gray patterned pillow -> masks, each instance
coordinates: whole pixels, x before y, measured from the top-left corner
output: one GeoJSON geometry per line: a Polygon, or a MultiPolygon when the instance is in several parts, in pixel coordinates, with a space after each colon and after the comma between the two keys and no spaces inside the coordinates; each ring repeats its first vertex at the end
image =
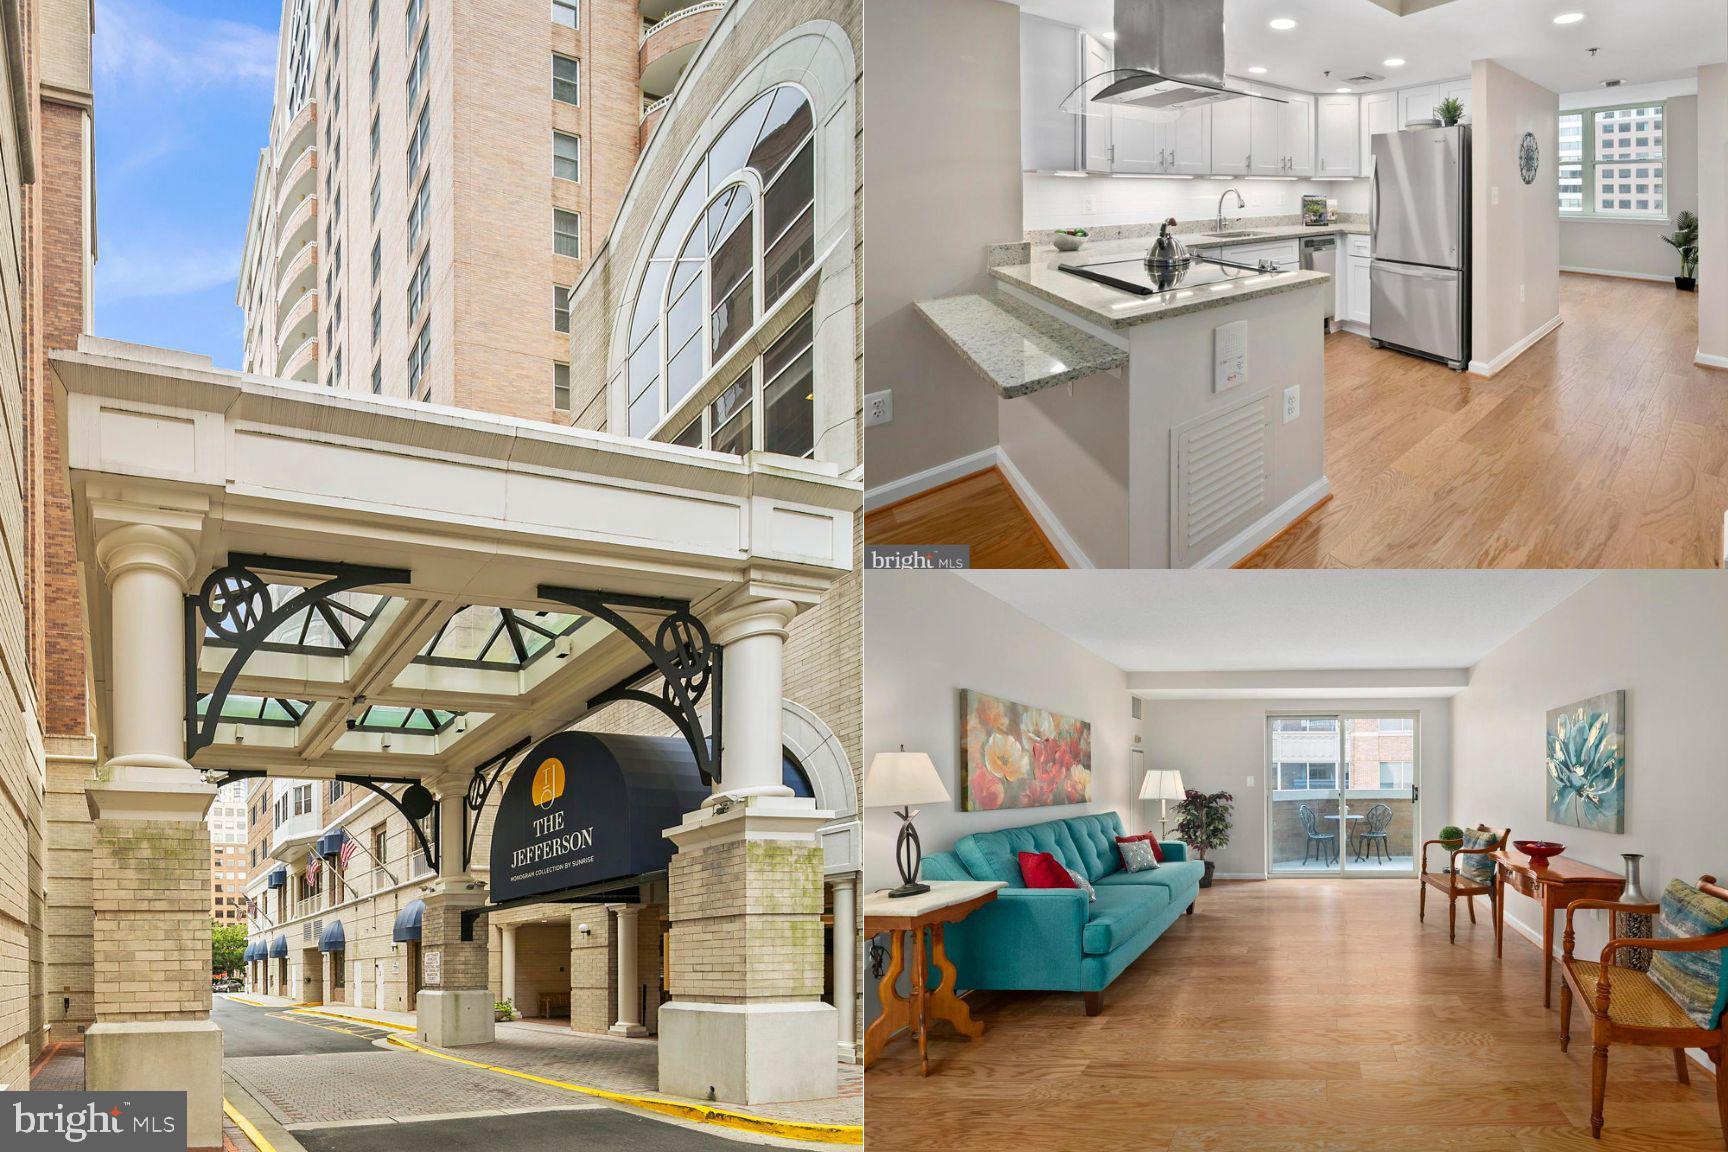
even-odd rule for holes
{"type": "Polygon", "coordinates": [[[1094,887],[1083,874],[1071,868],[1066,868],[1067,873],[1074,881],[1076,887],[1086,892],[1089,902],[1095,902],[1097,898],[1094,887]]]}
{"type": "Polygon", "coordinates": [[[1150,842],[1143,840],[1118,840],[1118,846],[1123,862],[1124,869],[1130,873],[1154,869],[1158,866],[1150,842]]]}

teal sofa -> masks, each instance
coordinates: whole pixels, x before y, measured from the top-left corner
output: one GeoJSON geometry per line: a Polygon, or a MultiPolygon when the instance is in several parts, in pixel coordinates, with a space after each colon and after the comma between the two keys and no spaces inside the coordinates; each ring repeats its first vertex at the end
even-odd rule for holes
{"type": "Polygon", "coordinates": [[[1102,991],[1184,912],[1193,912],[1204,865],[1188,860],[1185,844],[1161,842],[1166,862],[1151,871],[1124,872],[1114,837],[1123,834],[1118,814],[1109,812],[966,836],[950,850],[925,857],[921,874],[924,880],[996,880],[1006,883],[996,899],[945,930],[946,950],[957,971],[959,989],[1079,991],[1083,994],[1088,1016],[1102,1011],[1102,991]],[[1052,853],[1065,866],[1085,875],[1097,890],[1094,902],[1080,889],[1031,889],[1024,886],[1017,858],[1020,851],[1052,853]]]}

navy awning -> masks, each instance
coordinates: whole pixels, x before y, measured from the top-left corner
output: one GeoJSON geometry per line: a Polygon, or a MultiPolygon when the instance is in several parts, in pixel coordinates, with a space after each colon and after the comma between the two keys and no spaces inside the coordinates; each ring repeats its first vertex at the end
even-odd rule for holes
{"type": "Polygon", "coordinates": [[[269,873],[267,879],[267,886],[271,889],[281,889],[286,887],[288,869],[284,866],[278,866],[269,873]]]}
{"type": "Polygon", "coordinates": [[[243,963],[250,963],[256,959],[256,942],[252,941],[248,941],[245,946],[243,953],[243,963]]]}
{"type": "Polygon", "coordinates": [[[278,935],[270,944],[267,958],[286,958],[288,954],[288,947],[285,935],[278,935]]]}
{"type": "Polygon", "coordinates": [[[395,919],[392,935],[393,942],[419,941],[421,937],[421,928],[424,905],[422,900],[414,899],[402,908],[395,919]]]}
{"type": "Polygon", "coordinates": [[[336,859],[339,852],[347,835],[343,829],[336,829],[318,838],[315,849],[318,856],[332,861],[336,859]]]}
{"type": "Polygon", "coordinates": [[[321,952],[328,952],[341,951],[345,949],[345,935],[342,923],[338,920],[332,920],[325,925],[319,937],[318,947],[321,952]]]}

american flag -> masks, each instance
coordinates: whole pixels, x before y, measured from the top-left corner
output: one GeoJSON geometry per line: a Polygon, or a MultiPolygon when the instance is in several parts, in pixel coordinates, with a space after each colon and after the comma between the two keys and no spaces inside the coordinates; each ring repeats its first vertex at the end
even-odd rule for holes
{"type": "Polygon", "coordinates": [[[250,897],[245,897],[245,905],[248,917],[255,917],[257,914],[257,905],[255,899],[250,897]]]}
{"type": "Polygon", "coordinates": [[[345,836],[337,857],[337,865],[341,870],[346,871],[352,858],[356,855],[359,849],[358,841],[350,836],[345,836]]]}
{"type": "Polygon", "coordinates": [[[316,855],[309,857],[305,872],[305,879],[308,884],[316,884],[321,864],[321,858],[316,855]]]}

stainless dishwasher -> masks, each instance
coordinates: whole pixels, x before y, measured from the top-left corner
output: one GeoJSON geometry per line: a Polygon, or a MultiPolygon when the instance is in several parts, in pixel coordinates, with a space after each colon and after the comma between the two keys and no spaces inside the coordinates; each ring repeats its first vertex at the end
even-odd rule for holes
{"type": "Polygon", "coordinates": [[[1323,272],[1334,278],[1324,299],[1324,324],[1326,331],[1330,332],[1336,315],[1337,275],[1336,269],[1337,235],[1329,233],[1325,235],[1300,238],[1300,263],[1302,269],[1323,272]]]}

